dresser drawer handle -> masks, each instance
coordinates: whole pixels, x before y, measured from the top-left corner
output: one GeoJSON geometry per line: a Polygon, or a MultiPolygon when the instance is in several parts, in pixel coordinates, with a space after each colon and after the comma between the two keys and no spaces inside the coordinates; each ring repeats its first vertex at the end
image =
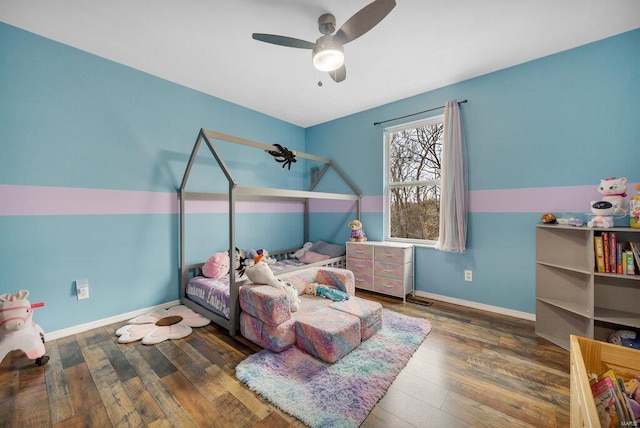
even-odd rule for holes
{"type": "Polygon", "coordinates": [[[365,265],[355,264],[355,267],[360,268],[364,268],[368,266],[365,265]]]}
{"type": "Polygon", "coordinates": [[[393,270],[391,269],[383,269],[383,271],[388,272],[393,272],[393,270]]]}

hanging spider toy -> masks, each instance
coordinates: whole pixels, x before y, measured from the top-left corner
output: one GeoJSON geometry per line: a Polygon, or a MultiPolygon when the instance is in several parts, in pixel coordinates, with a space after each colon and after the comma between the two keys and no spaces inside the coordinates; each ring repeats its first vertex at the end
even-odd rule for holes
{"type": "Polygon", "coordinates": [[[269,154],[273,156],[276,161],[280,163],[283,163],[282,168],[283,170],[286,166],[289,171],[292,165],[291,164],[297,162],[295,151],[291,151],[285,147],[278,144],[272,144],[279,149],[277,150],[266,150],[269,154]]]}

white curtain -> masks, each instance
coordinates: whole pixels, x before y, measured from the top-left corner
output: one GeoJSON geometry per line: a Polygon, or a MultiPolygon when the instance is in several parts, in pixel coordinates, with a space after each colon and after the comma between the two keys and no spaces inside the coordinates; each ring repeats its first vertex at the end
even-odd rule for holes
{"type": "Polygon", "coordinates": [[[466,249],[466,234],[467,230],[466,217],[466,177],[464,161],[465,155],[459,105],[456,99],[445,103],[441,177],[441,189],[439,239],[436,244],[436,248],[442,251],[463,253],[466,249]]]}

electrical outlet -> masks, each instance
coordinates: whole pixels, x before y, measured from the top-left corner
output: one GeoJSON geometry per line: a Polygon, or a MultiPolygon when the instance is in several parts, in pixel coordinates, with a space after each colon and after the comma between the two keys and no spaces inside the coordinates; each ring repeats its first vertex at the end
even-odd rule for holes
{"type": "Polygon", "coordinates": [[[76,280],[76,285],[77,299],[80,300],[89,298],[89,288],[88,279],[79,279],[81,280],[76,280]]]}
{"type": "Polygon", "coordinates": [[[465,281],[470,282],[472,282],[472,271],[470,270],[465,270],[464,273],[464,277],[465,281]]]}

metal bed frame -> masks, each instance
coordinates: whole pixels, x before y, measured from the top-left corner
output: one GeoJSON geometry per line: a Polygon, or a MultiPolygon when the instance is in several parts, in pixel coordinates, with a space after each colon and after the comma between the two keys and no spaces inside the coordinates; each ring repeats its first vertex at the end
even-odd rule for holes
{"type": "Polygon", "coordinates": [[[238,298],[240,285],[235,278],[235,271],[231,269],[229,275],[231,312],[228,319],[208,310],[188,298],[186,290],[189,279],[202,264],[185,265],[185,200],[228,200],[230,260],[234,260],[236,244],[235,234],[236,222],[236,202],[242,200],[289,200],[304,202],[304,242],[308,242],[309,228],[309,200],[314,199],[346,200],[356,202],[356,218],[360,220],[361,208],[361,191],[331,159],[325,158],[302,152],[296,151],[296,157],[317,161],[325,164],[313,178],[308,190],[295,190],[240,186],[223,159],[213,142],[218,140],[255,148],[265,151],[278,150],[275,146],[257,142],[205,129],[200,129],[184,174],[180,189],[180,299],[183,304],[208,318],[213,322],[227,329],[232,337],[239,328],[239,320],[240,308],[238,298]],[[186,189],[193,164],[204,141],[228,181],[228,193],[188,192],[186,189]],[[349,194],[318,192],[314,190],[330,167],[331,167],[355,194],[349,194]]]}

